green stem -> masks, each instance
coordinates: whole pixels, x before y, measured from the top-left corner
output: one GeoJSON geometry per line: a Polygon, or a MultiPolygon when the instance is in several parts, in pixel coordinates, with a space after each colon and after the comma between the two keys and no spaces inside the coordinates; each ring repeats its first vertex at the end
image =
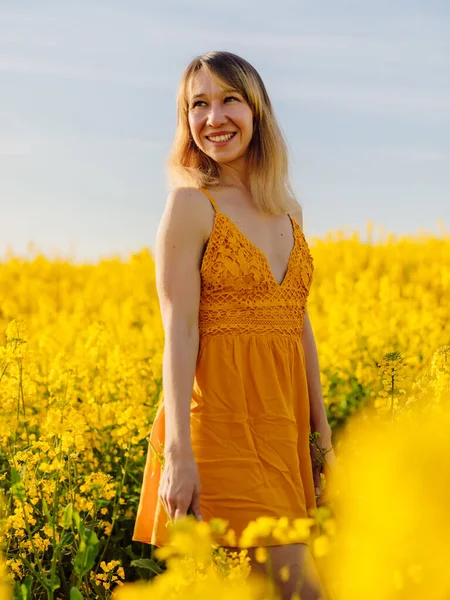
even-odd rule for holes
{"type": "MultiPolygon", "coordinates": [[[[57,565],[59,558],[60,552],[59,545],[56,544],[56,534],[55,530],[56,514],[56,508],[58,497],[58,480],[56,477],[55,483],[55,487],[53,499],[52,514],[52,544],[54,551],[52,556],[52,560],[50,572],[50,576],[51,586],[53,590],[53,583],[56,572],[57,565]]],[[[60,447],[59,460],[61,460],[62,450],[61,445],[60,447]]]]}
{"type": "Polygon", "coordinates": [[[32,565],[28,560],[26,557],[22,556],[21,559],[33,574],[34,576],[44,588],[47,588],[46,582],[42,579],[40,574],[36,571],[32,565]]]}
{"type": "Polygon", "coordinates": [[[99,567],[106,553],[112,534],[117,516],[117,510],[121,496],[125,480],[126,479],[129,460],[129,456],[131,444],[131,440],[129,440],[128,445],[126,451],[126,458],[123,470],[123,475],[119,487],[118,493],[116,496],[116,500],[113,507],[113,512],[111,522],[111,530],[110,534],[107,538],[106,542],[101,555],[98,561],[94,574],[95,575],[97,574],[99,567]]]}
{"type": "MultiPolygon", "coordinates": [[[[42,563],[33,540],[30,527],[26,513],[25,506],[25,505],[22,499],[20,499],[20,500],[22,507],[25,525],[29,539],[33,549],[33,552],[36,558],[36,560],[39,566],[41,576],[44,572],[44,571],[42,563]]],[[[44,581],[46,581],[45,579],[44,577],[44,581]]]]}
{"type": "Polygon", "coordinates": [[[391,423],[393,426],[394,422],[394,395],[395,383],[395,379],[396,378],[392,377],[391,390],[391,423]]]}
{"type": "Polygon", "coordinates": [[[23,421],[24,427],[26,434],[27,440],[27,444],[30,445],[29,433],[26,418],[26,413],[24,397],[23,386],[23,370],[22,359],[19,362],[19,370],[20,374],[19,379],[19,397],[22,401],[23,421]]]}
{"type": "Polygon", "coordinates": [[[73,506],[74,504],[74,493],[72,481],[71,472],[70,451],[68,451],[67,465],[68,477],[69,484],[70,500],[72,504],[73,506]]]}
{"type": "Polygon", "coordinates": [[[9,364],[9,362],[6,362],[2,371],[0,375],[0,383],[3,378],[3,377],[6,372],[7,368],[9,364]]]}
{"type": "Polygon", "coordinates": [[[59,561],[58,568],[58,569],[60,576],[61,583],[64,590],[64,596],[69,598],[70,594],[70,593],[65,576],[64,570],[62,565],[59,561]]]}

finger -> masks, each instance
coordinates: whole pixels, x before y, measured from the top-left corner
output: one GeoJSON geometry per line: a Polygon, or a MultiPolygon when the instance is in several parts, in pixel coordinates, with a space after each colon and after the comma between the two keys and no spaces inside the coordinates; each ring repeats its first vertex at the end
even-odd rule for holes
{"type": "Polygon", "coordinates": [[[169,518],[170,518],[170,514],[169,507],[166,501],[162,491],[161,488],[159,488],[158,493],[158,497],[161,504],[164,510],[165,515],[169,518]]]}
{"type": "Polygon", "coordinates": [[[169,516],[169,511],[167,506],[162,496],[159,496],[159,500],[163,508],[164,512],[167,515],[165,516],[169,516]]]}
{"type": "Polygon", "coordinates": [[[187,516],[187,512],[186,509],[183,509],[179,507],[177,507],[175,511],[175,517],[174,515],[175,521],[176,521],[181,518],[187,516]]]}
{"type": "Polygon", "coordinates": [[[325,463],[324,468],[324,473],[327,479],[327,480],[331,480],[336,468],[336,458],[334,454],[331,454],[329,458],[325,463]]]}
{"type": "Polygon", "coordinates": [[[199,495],[195,494],[193,498],[191,505],[192,512],[193,512],[196,519],[203,522],[203,518],[201,514],[200,507],[200,502],[199,495]]]}
{"type": "Polygon", "coordinates": [[[320,474],[322,471],[322,466],[320,465],[315,465],[313,468],[313,472],[315,479],[320,478],[320,474]]]}
{"type": "Polygon", "coordinates": [[[317,469],[314,469],[313,479],[314,479],[315,492],[316,496],[320,495],[322,486],[321,477],[320,475],[321,471],[317,469]]]}
{"type": "Polygon", "coordinates": [[[315,471],[313,479],[316,492],[320,491],[321,485],[320,474],[316,472],[315,471]],[[319,491],[318,489],[319,487],[319,491]]]}
{"type": "Polygon", "coordinates": [[[166,504],[168,508],[168,512],[171,520],[174,520],[177,507],[177,503],[175,499],[167,499],[166,497],[166,504]]]}
{"type": "Polygon", "coordinates": [[[185,516],[187,516],[187,512],[189,507],[190,501],[186,499],[179,498],[175,503],[175,520],[180,517],[185,516]]]}
{"type": "Polygon", "coordinates": [[[170,504],[166,501],[165,500],[164,504],[166,511],[167,516],[170,521],[173,521],[174,515],[174,508],[171,508],[170,504]]]}

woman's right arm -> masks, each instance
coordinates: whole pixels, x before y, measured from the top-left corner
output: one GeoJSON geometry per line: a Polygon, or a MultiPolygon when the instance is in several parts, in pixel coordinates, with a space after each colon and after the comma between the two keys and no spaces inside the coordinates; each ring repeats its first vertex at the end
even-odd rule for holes
{"type": "MultiPolygon", "coordinates": [[[[193,455],[190,436],[190,408],[199,344],[198,318],[200,295],[200,267],[205,241],[205,233],[210,215],[199,191],[192,188],[175,188],[168,196],[165,209],[157,232],[155,250],[156,283],[165,336],[163,360],[163,379],[165,418],[165,477],[161,485],[165,503],[172,519],[177,508],[179,514],[185,514],[193,498],[199,494],[198,474],[193,455]]],[[[196,505],[199,510],[197,497],[196,505]]]]}

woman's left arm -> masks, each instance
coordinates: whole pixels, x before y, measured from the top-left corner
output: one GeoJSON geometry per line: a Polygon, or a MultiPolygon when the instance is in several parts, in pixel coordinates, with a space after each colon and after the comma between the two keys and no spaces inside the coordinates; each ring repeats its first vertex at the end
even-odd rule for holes
{"type": "Polygon", "coordinates": [[[310,423],[312,432],[316,431],[320,433],[320,442],[331,445],[331,429],[328,423],[326,411],[324,403],[320,378],[320,369],[317,349],[311,324],[307,310],[306,310],[302,335],[302,343],[305,359],[310,409],[310,423]]]}
{"type": "MultiPolygon", "coordinates": [[[[310,409],[310,423],[312,432],[317,431],[321,434],[320,441],[323,441],[322,445],[326,444],[331,445],[331,429],[328,423],[323,398],[320,379],[320,371],[318,355],[313,332],[307,309],[305,315],[302,336],[302,345],[304,351],[307,375],[310,409]]],[[[303,212],[301,207],[296,211],[291,214],[298,223],[303,232],[303,212]]]]}
{"type": "Polygon", "coordinates": [[[336,458],[332,444],[332,432],[328,422],[322,392],[320,378],[320,370],[317,350],[309,317],[306,310],[302,335],[302,344],[304,352],[307,378],[310,409],[310,421],[311,433],[318,432],[320,436],[310,443],[310,449],[317,506],[328,503],[327,493],[336,465],[336,458]],[[322,483],[322,473],[327,481],[325,492],[322,483]]]}
{"type": "MultiPolygon", "coordinates": [[[[310,425],[311,433],[319,432],[319,438],[310,443],[310,449],[317,506],[327,501],[322,495],[322,473],[327,480],[331,479],[336,464],[336,459],[332,445],[332,430],[328,423],[323,397],[320,376],[320,369],[317,349],[311,324],[307,309],[305,314],[301,341],[304,353],[310,409],[310,425]]],[[[303,230],[303,217],[301,207],[293,216],[303,230]]]]}

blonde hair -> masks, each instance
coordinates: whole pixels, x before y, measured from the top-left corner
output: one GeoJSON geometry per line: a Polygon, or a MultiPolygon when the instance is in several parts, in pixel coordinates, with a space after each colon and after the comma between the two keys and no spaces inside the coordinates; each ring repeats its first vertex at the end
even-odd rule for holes
{"type": "Polygon", "coordinates": [[[177,99],[177,125],[174,140],[166,162],[167,179],[169,187],[185,186],[213,188],[221,185],[221,165],[199,149],[192,136],[188,119],[190,86],[194,75],[202,68],[211,76],[217,79],[221,85],[237,89],[249,105],[253,114],[253,134],[246,153],[249,169],[249,179],[250,191],[255,204],[261,211],[275,215],[283,214],[302,209],[290,185],[287,143],[274,114],[273,108],[264,84],[256,69],[244,59],[232,53],[224,51],[211,51],[193,59],[184,71],[178,88],[177,99]]]}

